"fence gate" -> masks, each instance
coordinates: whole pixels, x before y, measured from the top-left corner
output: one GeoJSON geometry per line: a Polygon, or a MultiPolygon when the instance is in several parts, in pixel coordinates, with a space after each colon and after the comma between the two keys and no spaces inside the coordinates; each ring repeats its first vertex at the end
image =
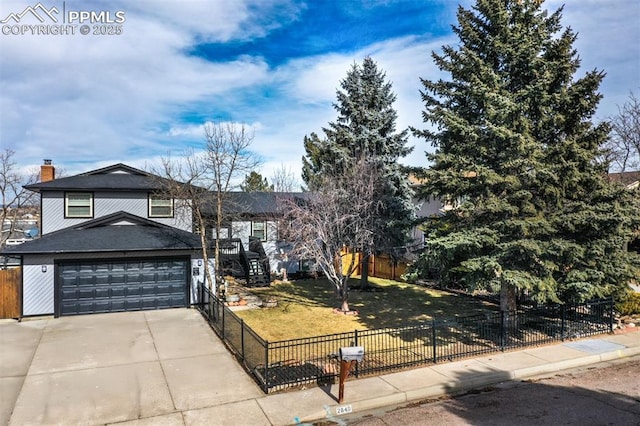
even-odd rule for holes
{"type": "Polygon", "coordinates": [[[21,313],[20,298],[20,290],[21,268],[17,267],[4,270],[0,270],[0,319],[15,318],[19,318],[21,313]]]}

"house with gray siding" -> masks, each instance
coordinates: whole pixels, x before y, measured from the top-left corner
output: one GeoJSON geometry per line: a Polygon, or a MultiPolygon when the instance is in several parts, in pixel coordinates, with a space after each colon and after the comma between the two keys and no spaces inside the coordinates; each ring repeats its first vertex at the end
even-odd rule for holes
{"type": "Polygon", "coordinates": [[[43,315],[59,316],[92,313],[182,307],[195,303],[197,283],[205,283],[203,259],[199,236],[192,232],[192,215],[187,203],[182,200],[167,198],[163,193],[163,180],[159,177],[123,164],[119,164],[69,177],[55,179],[55,170],[49,161],[45,161],[41,175],[44,181],[25,187],[40,193],[41,203],[40,238],[4,249],[2,254],[19,258],[22,269],[22,316],[43,315]]]}
{"type": "MultiPolygon", "coordinates": [[[[218,238],[239,240],[242,244],[242,249],[251,256],[258,256],[265,269],[268,273],[278,275],[285,268],[289,274],[299,272],[302,268],[302,262],[289,256],[290,245],[281,234],[280,224],[283,213],[282,209],[285,204],[283,200],[293,197],[304,197],[304,193],[266,192],[238,192],[225,193],[223,208],[224,225],[218,238]]],[[[217,210],[215,200],[204,209],[204,214],[210,217],[213,223],[217,210]]],[[[216,231],[212,229],[210,235],[214,235],[216,231]]]]}
{"type": "MultiPolygon", "coordinates": [[[[41,171],[42,181],[25,187],[40,194],[40,238],[3,249],[0,254],[17,258],[22,268],[22,316],[43,315],[56,316],[188,306],[197,302],[197,286],[206,283],[200,238],[195,231],[190,203],[185,200],[168,198],[164,189],[168,183],[160,177],[121,163],[69,177],[55,179],[55,168],[46,160],[41,171]]],[[[224,223],[219,236],[211,224],[207,234],[221,241],[221,273],[229,273],[246,279],[247,285],[268,285],[272,275],[285,271],[289,274],[304,271],[310,263],[290,255],[292,245],[280,233],[285,198],[304,197],[303,193],[245,192],[231,192],[224,195],[224,223]]],[[[436,214],[441,205],[438,200],[430,200],[421,206],[420,215],[427,216],[436,214]]],[[[209,224],[215,223],[217,208],[212,194],[210,203],[203,210],[209,224]]],[[[411,233],[418,243],[424,239],[421,229],[415,228],[411,233]]],[[[208,266],[213,272],[213,261],[208,266]]],[[[210,285],[215,290],[215,282],[210,285]]]]}

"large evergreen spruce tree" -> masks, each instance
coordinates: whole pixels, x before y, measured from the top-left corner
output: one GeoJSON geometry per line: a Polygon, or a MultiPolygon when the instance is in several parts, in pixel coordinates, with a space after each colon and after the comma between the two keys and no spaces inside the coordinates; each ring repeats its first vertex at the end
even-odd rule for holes
{"type": "MultiPolygon", "coordinates": [[[[415,217],[415,210],[413,200],[414,193],[409,183],[407,173],[397,161],[411,152],[412,148],[407,146],[407,131],[396,132],[397,111],[392,107],[396,97],[392,90],[392,84],[385,80],[386,76],[371,58],[366,57],[361,65],[354,64],[341,84],[334,107],[338,113],[338,119],[323,129],[324,139],[313,133],[304,140],[306,154],[303,158],[303,179],[310,190],[318,189],[318,185],[328,176],[341,176],[362,160],[377,171],[381,184],[381,191],[376,195],[382,206],[380,213],[372,227],[375,231],[374,244],[378,249],[387,249],[406,244],[408,231],[415,217]]],[[[366,273],[362,279],[366,283],[366,273]]],[[[363,247],[366,252],[371,248],[363,247]]]]}
{"type": "Polygon", "coordinates": [[[638,276],[638,256],[625,250],[625,243],[640,221],[629,193],[607,181],[606,168],[597,163],[599,148],[607,137],[610,128],[605,122],[595,126],[591,121],[601,97],[597,90],[605,74],[595,69],[576,79],[580,61],[573,47],[576,37],[572,30],[561,26],[561,9],[551,14],[542,9],[539,0],[478,0],[471,9],[459,8],[454,32],[459,38],[458,46],[445,46],[441,54],[433,54],[437,66],[451,77],[436,81],[423,80],[424,119],[433,128],[415,132],[433,144],[436,152],[427,155],[432,167],[425,172],[423,196],[436,195],[447,201],[444,216],[425,225],[429,231],[427,248],[419,265],[436,270],[442,283],[474,289],[487,288],[500,292],[502,310],[514,310],[516,292],[525,291],[539,301],[570,301],[606,295],[638,276]]]}

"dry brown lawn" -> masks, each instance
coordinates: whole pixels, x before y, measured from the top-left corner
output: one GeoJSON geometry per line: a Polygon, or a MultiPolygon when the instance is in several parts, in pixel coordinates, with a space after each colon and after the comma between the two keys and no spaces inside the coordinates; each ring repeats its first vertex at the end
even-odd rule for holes
{"type": "MultiPolygon", "coordinates": [[[[498,309],[495,305],[466,296],[441,291],[412,284],[370,277],[370,282],[376,291],[361,291],[355,288],[349,293],[350,309],[358,310],[359,315],[349,316],[334,313],[333,309],[340,304],[330,283],[325,279],[284,282],[275,281],[270,288],[250,289],[264,300],[271,298],[277,299],[279,305],[274,308],[263,308],[236,312],[246,323],[262,337],[269,341],[275,341],[369,329],[390,328],[419,323],[437,317],[467,316],[498,309]]],[[[353,279],[350,286],[357,286],[360,279],[353,279]]]]}

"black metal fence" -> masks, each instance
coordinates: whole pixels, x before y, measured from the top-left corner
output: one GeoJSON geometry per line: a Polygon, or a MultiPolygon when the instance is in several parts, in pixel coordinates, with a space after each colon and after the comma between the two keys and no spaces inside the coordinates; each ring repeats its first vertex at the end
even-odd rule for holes
{"type": "Polygon", "coordinates": [[[273,342],[265,341],[206,288],[201,285],[199,309],[219,337],[223,339],[238,359],[252,375],[265,393],[295,385],[310,383],[332,383],[339,372],[338,352],[340,347],[351,346],[363,346],[365,350],[364,360],[356,365],[355,376],[371,374],[521,347],[532,346],[573,338],[584,337],[613,331],[613,299],[604,299],[581,304],[554,306],[508,312],[493,312],[469,317],[437,318],[425,323],[403,327],[365,330],[356,330],[352,332],[273,342]]]}

